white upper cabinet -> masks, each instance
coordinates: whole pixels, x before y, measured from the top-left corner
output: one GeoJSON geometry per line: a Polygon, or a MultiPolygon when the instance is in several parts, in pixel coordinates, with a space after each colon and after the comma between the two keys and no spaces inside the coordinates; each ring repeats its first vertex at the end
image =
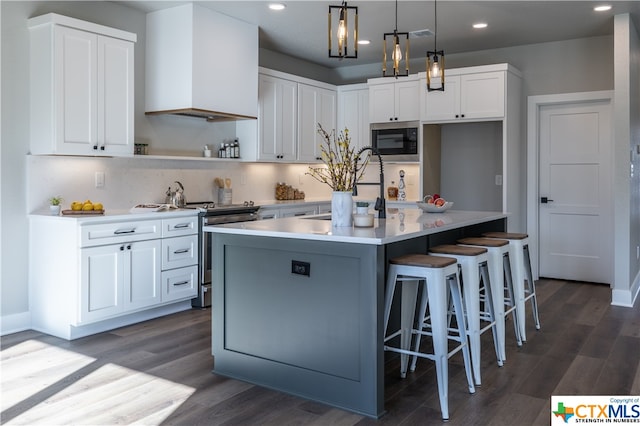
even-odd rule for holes
{"type": "Polygon", "coordinates": [[[356,150],[371,145],[370,137],[369,108],[369,89],[363,84],[343,86],[338,89],[338,116],[337,120],[338,130],[348,129],[352,144],[356,150]]]}
{"type": "Polygon", "coordinates": [[[304,162],[313,162],[321,160],[321,154],[320,147],[323,143],[323,139],[318,132],[318,124],[320,124],[324,130],[330,133],[336,128],[336,114],[337,100],[336,91],[318,87],[306,84],[298,83],[298,122],[299,140],[298,160],[304,162]]]}
{"type": "Polygon", "coordinates": [[[282,161],[291,162],[296,160],[297,120],[297,83],[292,81],[266,75],[260,75],[259,80],[258,156],[258,160],[267,161],[282,161]]]}
{"type": "Polygon", "coordinates": [[[48,14],[28,20],[31,34],[30,69],[31,93],[31,154],[92,155],[132,155],[134,140],[134,43],[137,35],[55,14],[48,14]]]}
{"type": "Polygon", "coordinates": [[[368,80],[369,90],[369,117],[371,123],[384,123],[393,122],[416,121],[420,119],[420,82],[417,78],[407,77],[407,78],[390,81],[390,78],[378,78],[368,80]]]}
{"type": "Polygon", "coordinates": [[[422,112],[422,120],[429,122],[466,121],[475,121],[489,119],[502,119],[505,114],[505,71],[485,72],[466,72],[469,70],[460,69],[447,72],[445,83],[445,91],[438,91],[426,92],[426,87],[423,81],[424,90],[422,112]]]}
{"type": "Polygon", "coordinates": [[[277,71],[262,68],[259,77],[259,92],[258,137],[257,160],[271,162],[306,163],[319,161],[321,139],[317,133],[319,122],[328,133],[336,128],[337,91],[333,85],[277,71]]]}
{"type": "Polygon", "coordinates": [[[216,12],[205,7],[192,3],[147,13],[146,66],[146,99],[145,112],[150,113],[182,113],[214,119],[241,118],[256,118],[258,106],[258,26],[216,12]]]}

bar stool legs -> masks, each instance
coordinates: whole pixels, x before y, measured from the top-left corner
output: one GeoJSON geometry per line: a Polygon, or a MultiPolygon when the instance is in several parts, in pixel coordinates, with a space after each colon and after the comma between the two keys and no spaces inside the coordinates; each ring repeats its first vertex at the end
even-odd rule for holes
{"type": "Polygon", "coordinates": [[[481,359],[481,351],[480,336],[485,330],[492,329],[498,366],[503,366],[499,348],[499,341],[493,307],[490,281],[486,265],[487,261],[487,250],[483,248],[467,247],[452,245],[442,245],[430,248],[429,255],[451,257],[456,259],[460,267],[462,274],[463,299],[467,323],[467,334],[469,338],[474,377],[476,386],[481,386],[481,375],[480,371],[481,359]],[[480,285],[481,277],[484,286],[488,315],[482,318],[490,323],[481,330],[480,295],[480,285]]]}
{"type": "Polygon", "coordinates": [[[498,333],[500,354],[502,360],[506,362],[505,327],[505,320],[508,313],[513,312],[515,333],[517,342],[521,345],[515,311],[515,301],[513,298],[513,292],[512,283],[508,269],[508,263],[504,262],[508,258],[509,248],[509,240],[471,237],[458,240],[459,244],[472,247],[481,247],[487,249],[489,274],[491,283],[496,323],[496,328],[498,333]],[[506,283],[506,287],[508,295],[505,300],[505,273],[509,274],[506,283]],[[511,307],[505,313],[505,304],[511,307]]]}
{"type": "Polygon", "coordinates": [[[486,237],[504,239],[509,241],[509,256],[516,302],[516,311],[521,342],[526,342],[526,327],[525,304],[527,300],[531,300],[534,320],[536,329],[540,329],[540,326],[535,289],[535,283],[532,275],[529,251],[528,234],[500,232],[490,232],[482,235],[486,237]],[[525,288],[525,274],[526,276],[527,285],[525,288]]]}
{"type": "Polygon", "coordinates": [[[449,419],[448,400],[448,360],[452,355],[461,350],[463,355],[469,390],[473,394],[475,390],[471,374],[471,364],[459,285],[457,278],[457,266],[456,259],[423,255],[406,255],[390,260],[385,299],[384,324],[385,335],[384,340],[384,350],[401,353],[401,376],[406,377],[407,362],[409,356],[426,358],[435,361],[439,396],[443,420],[449,419]],[[397,281],[402,283],[401,329],[387,335],[390,314],[397,281]],[[431,332],[424,332],[422,320],[417,328],[412,327],[419,285],[423,282],[424,286],[419,310],[420,320],[425,318],[428,304],[431,332]],[[456,307],[457,335],[449,334],[447,327],[447,297],[450,293],[456,307]],[[431,335],[433,340],[433,354],[419,352],[419,343],[411,351],[411,338],[413,334],[417,335],[416,341],[421,335],[431,335]],[[461,343],[449,352],[448,339],[461,343]],[[389,342],[396,337],[401,338],[399,347],[392,346],[389,342]]]}

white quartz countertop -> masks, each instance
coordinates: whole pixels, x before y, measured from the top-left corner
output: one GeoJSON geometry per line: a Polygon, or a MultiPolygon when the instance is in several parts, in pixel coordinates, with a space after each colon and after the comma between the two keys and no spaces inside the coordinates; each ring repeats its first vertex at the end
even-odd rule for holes
{"type": "Polygon", "coordinates": [[[128,209],[108,209],[101,215],[63,215],[53,216],[47,211],[35,212],[29,215],[33,219],[62,220],[71,221],[75,221],[80,224],[93,224],[137,220],[148,220],[165,219],[190,216],[197,216],[199,212],[194,209],[174,209],[166,211],[154,212],[145,212],[133,213],[128,209]]]}
{"type": "Polygon", "coordinates": [[[362,228],[354,227],[344,227],[332,228],[328,215],[318,215],[275,219],[209,226],[203,228],[206,232],[296,239],[382,245],[476,224],[506,218],[507,214],[502,212],[460,211],[452,210],[442,213],[423,213],[419,208],[407,208],[403,209],[387,208],[387,219],[374,219],[374,226],[362,228]]]}

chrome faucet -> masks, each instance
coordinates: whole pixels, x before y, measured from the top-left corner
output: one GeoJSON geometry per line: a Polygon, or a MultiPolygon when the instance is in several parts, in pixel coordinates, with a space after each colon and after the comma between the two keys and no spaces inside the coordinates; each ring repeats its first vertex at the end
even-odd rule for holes
{"type": "Polygon", "coordinates": [[[353,195],[357,197],[357,185],[379,185],[380,192],[379,196],[376,200],[374,208],[378,213],[378,218],[381,219],[386,218],[386,205],[384,195],[384,178],[382,157],[376,149],[370,146],[366,146],[359,150],[356,156],[353,177],[354,175],[353,195]],[[362,153],[369,150],[375,155],[377,155],[380,165],[380,175],[379,182],[362,182],[358,183],[357,181],[358,161],[357,161],[362,153]]]}

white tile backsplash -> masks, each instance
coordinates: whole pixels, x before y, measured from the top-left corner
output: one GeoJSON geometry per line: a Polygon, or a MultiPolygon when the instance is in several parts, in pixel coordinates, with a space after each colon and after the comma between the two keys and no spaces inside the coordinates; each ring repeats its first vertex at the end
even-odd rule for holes
{"type": "MultiPolygon", "coordinates": [[[[307,199],[330,199],[331,189],[304,173],[309,169],[307,164],[249,163],[219,161],[167,160],[135,157],[131,158],[72,157],[66,156],[27,156],[27,171],[28,193],[27,208],[29,212],[46,209],[50,196],[61,195],[64,199],[63,208],[68,208],[73,200],[82,201],[88,199],[102,202],[106,209],[126,209],[138,203],[151,202],[164,202],[166,189],[170,186],[175,189],[174,181],[179,181],[184,185],[187,201],[208,201],[217,199],[214,184],[215,177],[232,179],[233,203],[239,203],[247,200],[260,201],[270,201],[274,199],[276,182],[285,182],[305,192],[307,199]],[[95,175],[97,171],[105,173],[105,184],[103,188],[95,188],[95,175]]],[[[417,165],[392,165],[385,165],[385,189],[393,179],[397,185],[399,169],[404,169],[416,182],[407,181],[407,199],[412,200],[418,199],[419,183],[419,169],[417,165]]],[[[378,195],[378,188],[374,186],[359,187],[359,197],[374,198],[378,195]]],[[[377,181],[379,174],[378,164],[370,164],[363,181],[377,181]]]]}

